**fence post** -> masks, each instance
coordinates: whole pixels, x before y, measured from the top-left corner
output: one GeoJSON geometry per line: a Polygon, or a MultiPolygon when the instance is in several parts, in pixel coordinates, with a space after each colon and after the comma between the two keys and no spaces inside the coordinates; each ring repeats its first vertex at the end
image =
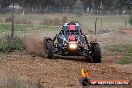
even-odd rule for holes
{"type": "Polygon", "coordinates": [[[95,37],[97,34],[97,19],[96,17],[95,24],[95,37]]]}
{"type": "Polygon", "coordinates": [[[125,22],[125,27],[127,27],[128,22],[127,18],[125,22]]]}
{"type": "Polygon", "coordinates": [[[14,2],[13,0],[13,4],[12,15],[12,22],[11,33],[11,37],[13,40],[14,36],[14,2]]]}
{"type": "Polygon", "coordinates": [[[103,21],[101,17],[101,27],[103,25],[103,21]]]}

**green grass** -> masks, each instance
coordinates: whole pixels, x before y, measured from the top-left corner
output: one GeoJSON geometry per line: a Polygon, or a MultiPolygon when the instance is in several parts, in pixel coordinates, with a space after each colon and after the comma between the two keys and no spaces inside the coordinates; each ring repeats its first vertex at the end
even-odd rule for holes
{"type": "MultiPolygon", "coordinates": [[[[50,31],[56,31],[61,28],[58,26],[52,26],[44,25],[40,25],[26,24],[15,24],[15,31],[21,31],[22,33],[25,32],[32,30],[37,30],[50,31]]],[[[11,24],[0,24],[0,34],[4,32],[10,32],[11,30],[11,24]]]]}
{"type": "MultiPolygon", "coordinates": [[[[81,26],[83,30],[90,30],[94,31],[95,21],[96,18],[98,18],[97,25],[97,30],[99,33],[102,32],[100,33],[104,32],[108,32],[114,29],[114,30],[123,28],[124,27],[125,27],[126,20],[130,19],[129,18],[129,16],[91,16],[86,14],[83,16],[77,17],[76,15],[70,14],[34,14],[32,15],[15,15],[17,19],[18,18],[23,17],[32,22],[36,21],[37,22],[41,22],[44,18],[53,17],[63,18],[63,16],[67,16],[68,20],[68,22],[72,20],[79,21],[80,24],[81,22],[81,26]]],[[[27,31],[29,29],[45,30],[49,29],[47,30],[51,30],[55,29],[56,31],[56,28],[60,28],[61,27],[56,27],[52,26],[52,28],[50,24],[49,26],[43,25],[39,25],[39,23],[36,24],[32,23],[33,24],[23,25],[16,25],[16,29],[20,31],[27,31]]],[[[0,24],[0,33],[4,30],[9,30],[11,25],[4,24],[0,24]]],[[[0,15],[0,18],[5,18],[11,16],[9,15],[0,15]]],[[[129,22],[127,26],[130,27],[132,27],[129,24],[129,22]]]]}
{"type": "Polygon", "coordinates": [[[121,53],[127,52],[131,52],[132,48],[131,45],[126,45],[121,44],[117,45],[110,45],[105,48],[107,49],[114,52],[123,52],[121,53]]]}
{"type": "Polygon", "coordinates": [[[119,62],[119,64],[132,64],[132,44],[128,44],[124,45],[126,44],[122,45],[124,44],[121,44],[117,45],[111,45],[106,47],[109,51],[114,52],[121,53],[123,56],[119,62]]]}
{"type": "Polygon", "coordinates": [[[9,24],[0,24],[0,33],[5,32],[6,32],[11,29],[11,25],[9,24]]]}
{"type": "Polygon", "coordinates": [[[119,61],[119,64],[132,64],[132,55],[130,56],[124,55],[126,56],[122,56],[124,57],[119,61]]]}
{"type": "MultiPolygon", "coordinates": [[[[129,16],[84,16],[77,18],[79,17],[72,16],[71,18],[79,21],[82,25],[84,29],[89,29],[94,30],[94,27],[96,18],[98,18],[97,25],[98,31],[100,26],[101,27],[102,27],[106,29],[106,28],[113,29],[120,29],[121,27],[125,27],[126,20],[130,19],[129,18],[129,16]],[[101,26],[101,22],[102,20],[102,24],[101,26]]],[[[129,24],[126,26],[131,26],[129,24]]]]}

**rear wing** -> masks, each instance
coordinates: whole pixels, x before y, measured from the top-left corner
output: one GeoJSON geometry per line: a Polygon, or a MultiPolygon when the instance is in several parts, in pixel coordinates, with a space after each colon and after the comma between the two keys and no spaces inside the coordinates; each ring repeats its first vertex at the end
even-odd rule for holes
{"type": "Polygon", "coordinates": [[[75,24],[71,23],[73,24],[67,23],[66,22],[64,26],[63,27],[64,32],[65,31],[76,30],[80,30],[80,27],[78,23],[73,23],[75,24]]]}

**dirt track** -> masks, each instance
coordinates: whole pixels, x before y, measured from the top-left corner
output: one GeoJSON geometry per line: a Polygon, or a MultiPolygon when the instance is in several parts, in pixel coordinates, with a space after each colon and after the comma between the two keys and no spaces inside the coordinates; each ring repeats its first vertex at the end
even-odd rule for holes
{"type": "MultiPolygon", "coordinates": [[[[100,64],[91,64],[83,61],[73,60],[69,60],[57,59],[51,60],[45,59],[42,57],[27,55],[24,53],[17,53],[15,54],[10,54],[7,56],[2,55],[0,62],[0,73],[7,73],[4,75],[9,75],[13,77],[17,77],[19,79],[24,79],[22,80],[28,79],[30,82],[37,83],[40,79],[42,84],[47,88],[47,87],[58,88],[58,87],[61,88],[68,87],[79,88],[81,87],[78,80],[81,78],[81,67],[84,67],[89,71],[91,79],[127,79],[131,80],[132,78],[132,73],[128,70],[125,68],[131,68],[132,65],[128,65],[127,67],[123,67],[123,65],[121,70],[121,66],[116,64],[116,67],[112,65],[111,66],[104,63],[100,64]],[[117,66],[120,66],[119,69],[117,66]]],[[[126,88],[130,88],[131,87],[125,86],[126,88]]],[[[120,88],[121,88],[121,86],[117,86],[120,88]]],[[[107,88],[106,86],[105,88],[107,88]]],[[[113,88],[112,86],[111,88],[113,88]]]]}
{"type": "MultiPolygon", "coordinates": [[[[63,58],[57,59],[48,60],[50,59],[44,59],[44,57],[37,56],[33,54],[27,54],[27,52],[25,51],[23,52],[18,52],[2,55],[0,58],[0,74],[2,74],[10,76],[15,77],[21,80],[28,80],[31,82],[36,83],[40,80],[41,83],[44,87],[49,88],[64,88],[68,87],[77,88],[81,88],[79,81],[79,80],[81,77],[81,67],[83,67],[89,71],[91,79],[127,79],[132,80],[132,65],[121,65],[114,63],[121,57],[116,55],[114,56],[110,56],[108,52],[108,55],[103,55],[103,62],[100,64],[93,64],[89,63],[84,60],[81,60],[77,58],[70,59],[61,59],[63,58]]],[[[91,86],[90,88],[131,88],[132,86],[109,86],[91,86]]],[[[32,53],[32,47],[30,50],[31,50],[32,53]]],[[[35,54],[39,54],[38,52],[35,54]]],[[[29,43],[32,44],[34,43],[29,43]]],[[[36,46],[31,46],[34,47],[36,46]]]]}

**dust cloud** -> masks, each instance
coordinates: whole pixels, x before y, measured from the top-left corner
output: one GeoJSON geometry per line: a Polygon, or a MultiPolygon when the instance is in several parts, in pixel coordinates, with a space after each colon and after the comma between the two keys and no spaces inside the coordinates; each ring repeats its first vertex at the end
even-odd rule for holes
{"type": "Polygon", "coordinates": [[[27,36],[25,40],[25,42],[26,50],[29,51],[27,52],[32,54],[41,55],[42,56],[44,51],[43,48],[43,40],[44,36],[40,34],[33,34],[28,36],[27,36]]]}

